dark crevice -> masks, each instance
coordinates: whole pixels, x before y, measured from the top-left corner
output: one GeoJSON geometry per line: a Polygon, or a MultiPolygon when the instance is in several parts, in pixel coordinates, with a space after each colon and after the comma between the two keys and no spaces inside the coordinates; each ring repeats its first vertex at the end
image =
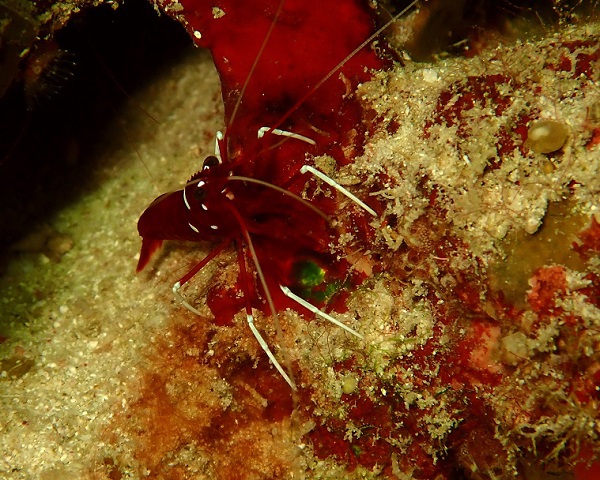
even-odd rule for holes
{"type": "Polygon", "coordinates": [[[74,16],[66,26],[55,34],[53,40],[33,43],[29,57],[25,57],[12,83],[0,101],[0,253],[20,238],[32,225],[42,222],[60,207],[77,198],[90,175],[96,156],[92,155],[92,147],[114,121],[121,105],[162,71],[172,65],[194,46],[181,25],[164,15],[159,15],[145,0],[129,0],[116,10],[104,5],[86,10],[74,16]],[[51,60],[45,63],[40,75],[32,77],[29,71],[48,51],[51,60]],[[27,87],[22,79],[29,74],[27,87]]]}

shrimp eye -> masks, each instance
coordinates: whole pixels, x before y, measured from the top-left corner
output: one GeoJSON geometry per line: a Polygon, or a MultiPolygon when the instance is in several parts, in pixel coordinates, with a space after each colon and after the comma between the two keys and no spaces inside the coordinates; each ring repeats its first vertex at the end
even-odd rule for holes
{"type": "Polygon", "coordinates": [[[199,202],[201,202],[205,199],[206,195],[206,191],[205,189],[201,187],[197,187],[194,191],[193,196],[194,194],[194,198],[199,202]]]}
{"type": "Polygon", "coordinates": [[[220,163],[219,159],[215,156],[209,156],[205,158],[203,165],[203,170],[206,169],[219,165],[220,163]]]}

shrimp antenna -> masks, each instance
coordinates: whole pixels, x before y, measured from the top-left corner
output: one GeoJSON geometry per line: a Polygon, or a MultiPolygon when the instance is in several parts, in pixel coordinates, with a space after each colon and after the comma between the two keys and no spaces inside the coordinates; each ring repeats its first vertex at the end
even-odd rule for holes
{"type": "MultiPolygon", "coordinates": [[[[276,129],[295,111],[317,90],[326,82],[352,58],[361,50],[401,17],[408,11],[416,5],[421,0],[413,0],[412,2],[389,20],[359,45],[340,62],[333,69],[302,96],[275,124],[271,126],[271,131],[276,129]]],[[[282,6],[280,3],[280,10],[282,6]]],[[[277,13],[279,15],[279,9],[277,13]]]]}
{"type": "Polygon", "coordinates": [[[274,190],[290,197],[296,200],[301,203],[308,208],[321,217],[329,224],[333,221],[323,212],[312,204],[306,200],[295,194],[287,190],[265,181],[260,180],[249,177],[241,176],[235,176],[234,175],[227,177],[227,180],[241,181],[258,184],[274,190]]]}
{"type": "Polygon", "coordinates": [[[246,90],[258,63],[262,55],[279,17],[284,5],[285,0],[280,0],[279,4],[272,21],[255,58],[248,74],[243,85],[235,105],[231,116],[229,120],[228,126],[233,124],[246,90]]]}

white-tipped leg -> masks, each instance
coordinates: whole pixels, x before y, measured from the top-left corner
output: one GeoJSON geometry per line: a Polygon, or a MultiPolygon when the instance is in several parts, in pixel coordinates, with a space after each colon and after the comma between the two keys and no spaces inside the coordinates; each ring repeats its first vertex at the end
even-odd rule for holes
{"type": "Polygon", "coordinates": [[[295,294],[286,286],[280,285],[280,287],[284,294],[289,298],[295,301],[313,313],[354,335],[360,339],[364,339],[364,336],[354,330],[333,317],[326,313],[322,311],[313,305],[302,298],[295,294]]]}
{"type": "Polygon", "coordinates": [[[278,128],[272,129],[269,127],[261,127],[258,131],[258,139],[263,138],[265,133],[269,132],[276,135],[288,137],[303,141],[312,145],[316,145],[316,142],[312,139],[308,137],[295,133],[279,129],[278,128]]]}
{"type": "Polygon", "coordinates": [[[309,172],[322,180],[340,192],[373,216],[377,218],[377,213],[373,209],[367,205],[357,197],[345,188],[336,182],[331,178],[322,172],[309,165],[304,165],[300,170],[302,174],[309,172]]]}
{"type": "Polygon", "coordinates": [[[277,360],[262,336],[256,328],[254,324],[254,319],[252,315],[247,315],[247,322],[253,334],[263,350],[266,354],[272,363],[281,375],[293,390],[296,390],[296,386],[295,384],[282,367],[277,360]]]}
{"type": "MultiPolygon", "coordinates": [[[[247,322],[253,334],[261,347],[280,374],[293,390],[296,390],[296,385],[277,360],[262,336],[256,328],[254,324],[254,319],[252,315],[247,315],[247,322]]],[[[179,281],[173,285],[173,291],[174,295],[179,302],[189,310],[197,315],[201,315],[200,311],[188,303],[185,299],[179,292],[181,285],[179,281]]]]}
{"type": "Polygon", "coordinates": [[[222,158],[221,156],[221,152],[219,143],[222,141],[224,137],[222,132],[217,130],[216,134],[215,143],[215,156],[219,159],[220,163],[222,158]]]}
{"type": "Polygon", "coordinates": [[[184,297],[179,293],[181,286],[180,282],[177,282],[173,285],[172,290],[174,295],[177,300],[185,307],[190,311],[200,316],[201,316],[201,314],[199,310],[198,310],[186,301],[184,297]]]}

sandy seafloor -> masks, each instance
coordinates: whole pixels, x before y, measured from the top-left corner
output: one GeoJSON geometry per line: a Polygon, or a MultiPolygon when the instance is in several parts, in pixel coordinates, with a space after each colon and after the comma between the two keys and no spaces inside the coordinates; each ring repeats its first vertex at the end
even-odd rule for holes
{"type": "Polygon", "coordinates": [[[10,339],[2,345],[2,358],[32,360],[34,365],[27,374],[16,380],[3,379],[0,384],[2,444],[0,478],[78,478],[104,456],[103,435],[110,422],[115,405],[126,405],[135,389],[136,378],[148,360],[148,345],[164,329],[174,305],[169,285],[181,270],[169,259],[160,273],[134,275],[140,241],[136,226],[139,216],[150,202],[161,193],[178,187],[202,162],[204,153],[214,148],[213,134],[222,124],[218,79],[208,53],[198,51],[166,73],[145,91],[131,100],[113,126],[98,139],[98,167],[87,180],[92,186],[78,201],[56,213],[48,222],[55,230],[72,237],[73,248],[56,263],[43,254],[16,255],[1,281],[2,315],[13,319],[6,332],[10,339]],[[160,119],[160,125],[148,118],[141,108],[160,119]]]}
{"type": "MultiPolygon", "coordinates": [[[[0,479],[144,478],[156,464],[128,424],[145,424],[134,415],[152,415],[129,408],[148,387],[147,372],[156,370],[156,348],[171,344],[173,323],[211,322],[201,297],[217,266],[211,265],[198,274],[187,293],[208,317],[197,319],[172,299],[171,286],[209,246],[171,247],[145,273],[134,274],[140,243],[135,224],[141,212],[159,193],[178,188],[213,150],[214,132],[223,126],[217,77],[208,54],[197,51],[164,73],[130,100],[113,126],[98,136],[96,165],[81,196],[46,220],[52,230],[72,238],[72,246],[57,262],[45,253],[15,253],[0,281],[0,303],[6,340],[0,346],[3,373],[0,379],[0,479]],[[161,123],[153,122],[140,110],[140,106],[161,123]]],[[[546,241],[570,244],[598,208],[600,187],[598,145],[586,148],[600,103],[597,67],[591,79],[550,73],[541,68],[556,43],[573,38],[598,38],[598,25],[589,25],[540,40],[540,44],[513,44],[472,59],[444,60],[429,64],[411,64],[391,74],[384,74],[360,92],[384,118],[395,118],[400,126],[395,133],[377,132],[366,147],[364,157],[345,170],[339,180],[351,186],[358,176],[385,171],[395,180],[377,193],[398,220],[396,227],[379,230],[378,248],[390,255],[406,241],[419,241],[408,232],[427,206],[417,179],[425,178],[439,186],[448,202],[450,227],[469,246],[481,269],[510,263],[506,235],[517,235],[517,244],[537,232],[550,202],[564,197],[563,179],[573,177],[581,186],[571,199],[579,222],[546,241]],[[432,140],[425,142],[413,128],[432,115],[440,91],[467,75],[510,74],[524,84],[536,73],[540,91],[501,86],[516,99],[508,109],[537,108],[540,118],[554,118],[568,126],[569,134],[562,158],[514,153],[512,167],[507,163],[479,182],[500,121],[486,104],[478,128],[465,140],[457,140],[455,127],[434,126],[432,140]]],[[[349,300],[361,321],[346,313],[341,317],[366,335],[364,345],[329,326],[307,321],[292,313],[284,314],[284,342],[306,372],[301,378],[315,378],[314,388],[334,400],[318,402],[317,411],[328,408],[344,393],[353,392],[361,380],[349,375],[339,379],[331,368],[332,359],[346,359],[349,351],[358,353],[364,367],[367,385],[374,378],[386,379],[388,359],[409,355],[413,347],[397,347],[392,339],[399,331],[413,337],[414,346],[429,339],[435,320],[426,302],[413,301],[424,288],[422,280],[406,284],[404,297],[395,300],[384,273],[349,300]]],[[[260,430],[253,446],[251,429],[244,430],[249,462],[268,462],[269,449],[280,465],[290,464],[282,478],[344,478],[344,462],[335,459],[317,460],[301,437],[314,426],[307,420],[299,427],[286,422],[260,430]]],[[[544,351],[559,327],[547,330],[545,339],[504,329],[513,342],[497,339],[500,352],[493,360],[477,360],[499,369],[519,363],[510,354],[526,356],[544,351]]],[[[532,269],[563,260],[543,254],[538,265],[526,266],[527,251],[516,260],[515,281],[499,267],[494,278],[516,302],[523,303],[532,269]]],[[[211,465],[210,450],[196,444],[186,455],[181,449],[170,460],[188,464],[182,477],[156,476],[160,478],[219,478],[223,459],[211,465]]],[[[188,395],[209,397],[224,408],[234,402],[227,379],[214,377],[216,370],[206,369],[207,378],[196,389],[188,382],[188,395]]],[[[598,442],[597,412],[591,407],[583,409],[571,408],[568,415],[581,438],[598,442]]],[[[262,356],[242,319],[216,339],[258,357],[262,356]]],[[[600,315],[597,308],[586,305],[586,321],[591,333],[582,347],[587,358],[597,355],[600,315]]],[[[431,420],[440,443],[456,423],[448,412],[440,408],[440,418],[431,420]]],[[[258,469],[248,469],[242,478],[272,478],[278,470],[265,467],[263,477],[258,469]]],[[[353,478],[378,478],[378,470],[360,467],[352,472],[353,478]]],[[[586,282],[573,266],[568,277],[572,291],[586,282]]],[[[169,440],[156,435],[156,452],[168,451],[169,440]]],[[[510,416],[510,407],[497,405],[496,414],[510,416]]],[[[395,462],[394,474],[411,477],[395,462]]],[[[222,266],[235,261],[231,255],[218,262],[222,266]]],[[[573,300],[572,311],[585,308],[573,300]]],[[[207,416],[215,406],[204,406],[207,416]]],[[[533,466],[531,479],[540,472],[533,466]]],[[[463,257],[443,261],[463,262],[463,257]]],[[[556,216],[566,218],[564,209],[556,216]]]]}

